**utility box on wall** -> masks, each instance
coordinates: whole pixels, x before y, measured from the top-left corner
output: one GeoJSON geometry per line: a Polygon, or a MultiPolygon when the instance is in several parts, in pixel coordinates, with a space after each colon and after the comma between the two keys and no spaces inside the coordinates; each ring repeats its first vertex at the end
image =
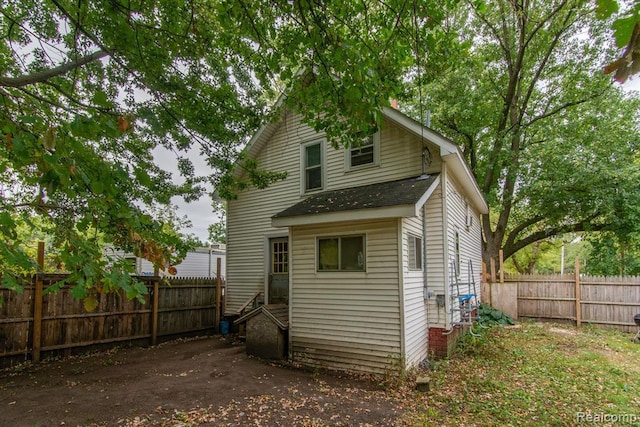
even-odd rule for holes
{"type": "Polygon", "coordinates": [[[288,306],[284,304],[272,304],[261,306],[239,318],[234,322],[235,324],[246,323],[246,350],[247,354],[267,359],[283,359],[287,357],[288,347],[288,306]]]}

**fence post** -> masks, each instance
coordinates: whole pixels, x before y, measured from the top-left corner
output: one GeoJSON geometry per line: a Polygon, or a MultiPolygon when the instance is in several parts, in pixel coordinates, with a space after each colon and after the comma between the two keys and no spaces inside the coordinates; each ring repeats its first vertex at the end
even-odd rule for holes
{"type": "Polygon", "coordinates": [[[580,274],[579,257],[575,257],[575,299],[576,321],[576,326],[579,327],[581,326],[581,301],[580,274]]]}
{"type": "Polygon", "coordinates": [[[482,268],[481,280],[482,292],[482,300],[492,306],[492,290],[488,275],[486,262],[485,264],[484,260],[481,264],[482,268]]]}
{"type": "Polygon", "coordinates": [[[155,346],[157,342],[158,324],[159,286],[158,275],[159,273],[157,267],[154,271],[153,294],[152,306],[151,315],[151,345],[155,346]]]}
{"type": "Polygon", "coordinates": [[[220,334],[221,305],[221,258],[218,256],[216,266],[216,300],[215,323],[215,327],[216,333],[220,334]]]}
{"type": "Polygon", "coordinates": [[[44,270],[44,242],[38,242],[37,262],[39,267],[39,270],[36,275],[36,279],[34,297],[33,328],[32,345],[32,358],[33,362],[40,362],[42,323],[43,288],[43,283],[42,274],[44,270]]]}
{"type": "Polygon", "coordinates": [[[496,279],[496,269],[495,260],[496,259],[492,258],[490,260],[490,279],[491,283],[495,283],[496,279]]]}

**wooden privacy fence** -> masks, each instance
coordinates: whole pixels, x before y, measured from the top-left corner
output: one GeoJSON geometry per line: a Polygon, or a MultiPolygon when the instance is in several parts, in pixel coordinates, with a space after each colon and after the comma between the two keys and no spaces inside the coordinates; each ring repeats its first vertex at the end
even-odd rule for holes
{"type": "Polygon", "coordinates": [[[504,275],[496,280],[483,283],[483,300],[515,318],[532,318],[559,321],[574,321],[579,327],[583,322],[618,329],[627,332],[637,332],[637,326],[634,322],[634,315],[640,313],[640,277],[606,277],[586,276],[580,275],[578,262],[576,262],[576,273],[561,275],[504,275]]]}
{"type": "Polygon", "coordinates": [[[43,352],[58,354],[61,350],[65,355],[76,349],[118,344],[124,342],[155,345],[160,337],[186,336],[195,333],[219,332],[224,282],[215,278],[178,278],[169,280],[170,285],[162,284],[157,277],[135,277],[147,286],[149,292],[144,303],[126,298],[122,292],[98,295],[98,306],[94,312],[87,312],[82,301],[71,297],[71,285],[65,285],[60,291],[42,295],[44,291],[67,276],[59,274],[36,275],[20,294],[4,289],[0,289],[4,302],[0,309],[0,367],[5,367],[19,360],[31,359],[37,362],[43,352]]]}

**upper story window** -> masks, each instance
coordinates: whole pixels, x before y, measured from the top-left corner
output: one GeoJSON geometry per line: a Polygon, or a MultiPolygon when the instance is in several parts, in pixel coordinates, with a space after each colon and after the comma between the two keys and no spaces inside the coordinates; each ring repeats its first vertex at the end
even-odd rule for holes
{"type": "Polygon", "coordinates": [[[347,150],[345,162],[347,169],[352,169],[360,167],[378,164],[379,154],[379,148],[380,136],[379,131],[375,133],[371,134],[364,138],[359,146],[354,146],[347,150]]]}
{"type": "Polygon", "coordinates": [[[303,171],[302,175],[304,180],[303,185],[303,192],[306,192],[321,189],[323,188],[323,166],[322,143],[321,141],[317,141],[302,145],[302,165],[303,171]]]}

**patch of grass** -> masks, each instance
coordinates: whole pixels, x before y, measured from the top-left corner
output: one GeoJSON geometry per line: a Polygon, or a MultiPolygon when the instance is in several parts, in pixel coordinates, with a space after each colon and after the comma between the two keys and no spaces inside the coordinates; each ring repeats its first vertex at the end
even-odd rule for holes
{"type": "Polygon", "coordinates": [[[449,360],[436,364],[431,374],[434,385],[428,393],[414,395],[416,402],[408,420],[409,425],[422,426],[533,426],[546,425],[571,426],[589,422],[577,418],[581,414],[633,415],[623,424],[640,426],[640,363],[640,345],[631,342],[629,334],[587,327],[579,330],[569,326],[525,322],[514,328],[491,327],[477,329],[478,336],[467,335],[463,338],[457,351],[449,360]]]}

